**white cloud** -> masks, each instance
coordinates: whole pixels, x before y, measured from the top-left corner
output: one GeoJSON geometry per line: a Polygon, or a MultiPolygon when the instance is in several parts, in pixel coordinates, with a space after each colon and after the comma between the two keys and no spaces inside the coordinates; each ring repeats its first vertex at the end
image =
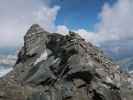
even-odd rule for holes
{"type": "Polygon", "coordinates": [[[97,34],[96,34],[92,32],[88,32],[87,30],[83,29],[79,29],[75,31],[77,33],[86,40],[86,41],[91,42],[95,44],[97,44],[97,39],[96,41],[97,37],[97,34]]]}
{"type": "Polygon", "coordinates": [[[23,37],[27,30],[32,24],[37,23],[43,26],[46,30],[50,31],[54,31],[55,30],[55,26],[54,24],[58,11],[61,8],[57,6],[51,7],[49,7],[47,3],[47,0],[44,1],[46,2],[42,2],[41,0],[6,0],[1,0],[0,3],[0,29],[0,47],[17,46],[22,45],[23,41],[23,37]]]}
{"type": "MultiPolygon", "coordinates": [[[[99,35],[93,32],[90,32],[84,29],[76,29],[78,30],[73,30],[74,32],[78,34],[88,42],[92,42],[94,44],[98,46],[99,45],[98,42],[98,40],[99,42],[101,38],[98,37],[99,35]]],[[[63,35],[67,35],[69,32],[69,28],[67,26],[63,25],[59,25],[55,28],[57,28],[57,31],[55,32],[59,33],[63,35]]]]}
{"type": "MultiPolygon", "coordinates": [[[[61,10],[59,6],[50,7],[47,3],[48,0],[46,0],[42,4],[41,0],[14,0],[13,2],[10,0],[2,0],[4,1],[0,1],[0,28],[0,47],[5,46],[17,46],[23,43],[23,37],[30,25],[34,23],[38,23],[42,26],[47,30],[51,32],[56,32],[60,33],[67,34],[69,31],[68,27],[64,25],[55,25],[55,21],[59,10],[61,10]]],[[[107,41],[111,41],[120,40],[120,41],[124,40],[133,39],[133,27],[132,29],[133,21],[133,0],[119,0],[112,6],[110,6],[110,5],[106,3],[103,7],[102,11],[100,12],[99,16],[101,20],[100,22],[96,24],[96,32],[90,32],[84,29],[80,29],[74,31],[80,34],[80,35],[88,41],[92,42],[97,45],[98,45],[107,41]]]]}
{"type": "MultiPolygon", "coordinates": [[[[109,4],[105,3],[102,10],[99,15],[100,20],[101,21],[97,23],[95,27],[96,27],[96,32],[90,32],[84,29],[81,29],[77,30],[78,33],[87,40],[94,43],[94,44],[99,45],[108,42],[109,45],[109,42],[107,41],[117,41],[115,42],[121,41],[121,43],[126,41],[127,40],[132,40],[133,38],[133,27],[132,29],[133,23],[133,0],[118,0],[114,5],[110,6],[109,4]]],[[[117,45],[118,46],[119,46],[118,42],[117,45]]]]}
{"type": "Polygon", "coordinates": [[[41,8],[36,12],[34,14],[36,22],[37,23],[39,23],[43,28],[44,26],[45,30],[47,30],[51,32],[55,31],[56,30],[55,27],[54,23],[56,19],[56,17],[58,13],[58,10],[61,8],[59,6],[55,6],[52,8],[46,6],[41,8]]]}
{"type": "Polygon", "coordinates": [[[104,37],[102,41],[105,42],[103,41],[114,40],[118,40],[133,39],[133,27],[132,29],[133,21],[133,0],[119,0],[112,6],[108,5],[110,4],[106,4],[103,6],[102,13],[101,11],[99,18],[100,16],[101,20],[100,23],[97,24],[98,32],[100,36],[104,37]]]}
{"type": "Polygon", "coordinates": [[[58,25],[57,27],[57,31],[55,32],[60,33],[64,35],[65,35],[69,33],[69,30],[67,26],[63,25],[58,25]]]}

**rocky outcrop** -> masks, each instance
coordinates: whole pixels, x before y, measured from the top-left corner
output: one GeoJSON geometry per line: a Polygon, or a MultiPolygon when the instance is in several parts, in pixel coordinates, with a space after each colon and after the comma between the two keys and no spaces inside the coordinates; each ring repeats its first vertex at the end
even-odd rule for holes
{"type": "Polygon", "coordinates": [[[119,66],[115,64],[105,56],[101,50],[94,46],[90,43],[88,43],[77,34],[72,32],[68,33],[70,34],[65,36],[55,33],[50,33],[43,30],[38,24],[31,26],[31,27],[26,34],[24,38],[24,45],[18,55],[18,59],[14,67],[14,70],[0,80],[0,100],[132,100],[132,95],[128,96],[123,92],[124,88],[122,87],[124,82],[122,77],[125,76],[119,71],[119,66]]]}

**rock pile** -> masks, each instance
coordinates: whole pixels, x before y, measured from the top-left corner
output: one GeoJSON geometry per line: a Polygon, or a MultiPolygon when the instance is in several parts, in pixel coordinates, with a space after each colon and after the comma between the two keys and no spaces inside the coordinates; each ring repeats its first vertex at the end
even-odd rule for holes
{"type": "Polygon", "coordinates": [[[122,87],[124,82],[118,65],[115,64],[105,56],[101,50],[94,46],[90,43],[88,43],[78,35],[76,33],[70,32],[69,35],[64,36],[60,34],[54,33],[50,33],[43,30],[39,25],[35,24],[29,29],[24,38],[24,45],[18,55],[18,59],[14,67],[14,70],[4,77],[0,79],[0,100],[132,100],[132,95],[128,96],[123,92],[124,88],[122,87]]]}

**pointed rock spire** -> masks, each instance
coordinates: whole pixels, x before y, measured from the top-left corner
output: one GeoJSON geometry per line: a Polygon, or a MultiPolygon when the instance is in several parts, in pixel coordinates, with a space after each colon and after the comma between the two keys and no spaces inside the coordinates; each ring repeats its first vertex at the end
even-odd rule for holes
{"type": "Polygon", "coordinates": [[[41,26],[37,24],[33,24],[27,32],[25,36],[24,37],[24,45],[25,51],[27,55],[31,55],[38,51],[38,50],[41,51],[39,49],[43,48],[42,47],[42,42],[44,46],[45,44],[45,40],[47,40],[47,36],[49,33],[45,31],[42,27],[39,27],[41,26]]]}
{"type": "Polygon", "coordinates": [[[44,32],[43,28],[39,27],[41,26],[37,24],[33,24],[28,31],[27,30],[26,36],[30,36],[29,37],[34,34],[44,32]]]}

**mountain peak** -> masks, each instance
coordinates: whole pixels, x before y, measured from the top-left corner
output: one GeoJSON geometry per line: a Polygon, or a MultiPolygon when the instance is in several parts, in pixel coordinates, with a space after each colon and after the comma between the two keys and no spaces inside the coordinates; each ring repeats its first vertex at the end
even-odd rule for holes
{"type": "Polygon", "coordinates": [[[27,34],[37,33],[40,32],[44,31],[43,28],[41,28],[39,24],[33,24],[27,32],[27,34]]]}
{"type": "Polygon", "coordinates": [[[46,32],[42,27],[39,27],[41,26],[37,24],[33,24],[27,32],[25,36],[24,37],[24,46],[25,54],[28,55],[32,55],[36,53],[40,53],[42,51],[37,51],[41,48],[42,49],[45,47],[41,45],[45,44],[46,39],[47,41],[47,36],[49,33],[50,32],[46,32]]]}
{"type": "Polygon", "coordinates": [[[125,100],[124,98],[129,98],[127,100],[132,100],[132,96],[127,95],[129,92],[127,87],[123,88],[123,82],[127,83],[128,76],[123,79],[121,77],[122,75],[119,69],[119,66],[115,64],[110,60],[96,47],[90,43],[88,43],[77,34],[73,32],[69,32],[69,34],[65,36],[57,33],[50,33],[45,31],[37,25],[33,25],[28,31],[24,38],[24,46],[19,53],[17,62],[14,67],[13,71],[11,72],[0,80],[0,96],[1,100],[125,100]],[[127,89],[126,93],[125,92],[125,88],[127,89]],[[5,97],[10,97],[8,98],[5,97]]]}

